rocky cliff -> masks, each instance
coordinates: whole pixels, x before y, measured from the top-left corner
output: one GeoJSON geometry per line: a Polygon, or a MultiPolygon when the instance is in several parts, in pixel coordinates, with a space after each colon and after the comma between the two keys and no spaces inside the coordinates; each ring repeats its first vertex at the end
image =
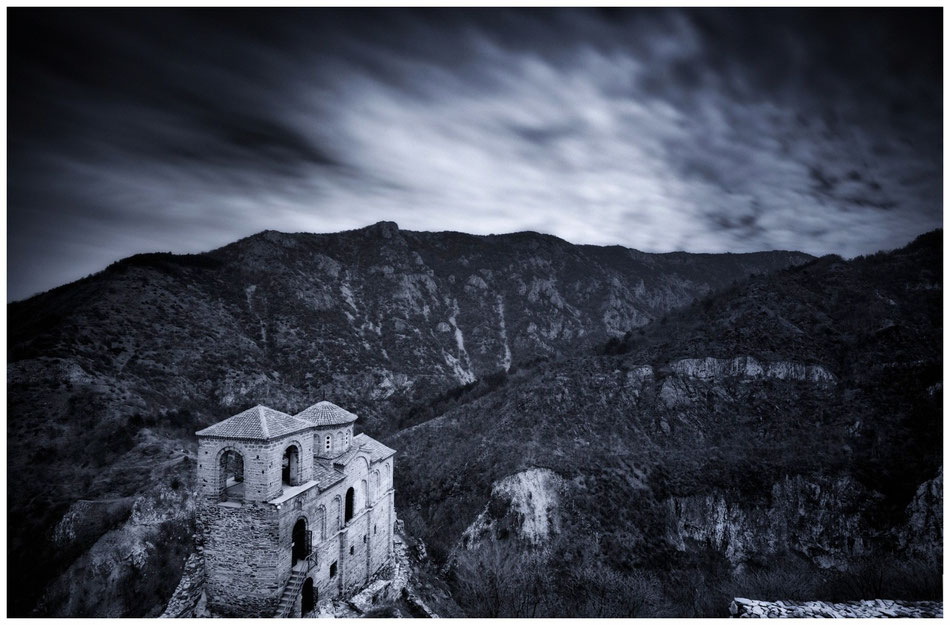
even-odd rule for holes
{"type": "MultiPolygon", "coordinates": [[[[609,347],[605,356],[564,359],[511,375],[501,387],[449,410],[437,418],[394,435],[388,443],[414,459],[399,475],[397,505],[421,511],[406,520],[426,538],[437,558],[447,559],[491,528],[517,528],[523,506],[518,497],[498,497],[509,477],[542,468],[559,476],[560,534],[548,547],[563,558],[577,557],[576,544],[618,573],[644,570],[655,577],[677,615],[724,615],[730,599],[746,588],[780,585],[803,598],[868,599],[870,580],[885,581],[893,599],[930,599],[939,588],[941,552],[942,318],[940,296],[942,246],[938,232],[895,252],[847,261],[831,257],[744,283],[674,313],[609,347]]],[[[470,597],[481,600],[471,587],[474,572],[458,586],[470,597]]],[[[526,559],[537,558],[536,551],[522,543],[526,559]]],[[[478,557],[469,557],[472,572],[484,564],[478,557]]]]}

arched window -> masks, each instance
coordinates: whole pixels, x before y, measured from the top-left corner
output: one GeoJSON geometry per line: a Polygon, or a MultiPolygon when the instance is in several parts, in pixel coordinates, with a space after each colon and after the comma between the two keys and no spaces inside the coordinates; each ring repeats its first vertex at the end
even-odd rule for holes
{"type": "Polygon", "coordinates": [[[300,456],[299,451],[296,445],[290,445],[285,451],[282,460],[282,483],[287,486],[300,485],[300,456]]]}
{"type": "Polygon", "coordinates": [[[325,450],[326,452],[330,452],[332,443],[331,435],[327,434],[325,438],[325,450]]]}
{"type": "Polygon", "coordinates": [[[339,530],[340,518],[340,501],[339,497],[335,497],[331,505],[330,517],[328,525],[330,533],[334,533],[339,530]]]}
{"type": "Polygon", "coordinates": [[[353,487],[351,487],[346,491],[345,502],[345,510],[344,523],[348,522],[352,519],[354,511],[354,497],[355,493],[353,487]]]}
{"type": "Polygon", "coordinates": [[[381,495],[380,486],[380,474],[378,470],[373,473],[373,496],[374,500],[378,500],[381,495]]]}
{"type": "Polygon", "coordinates": [[[240,502],[244,500],[245,491],[244,480],[244,467],[243,458],[239,452],[229,449],[222,454],[220,458],[219,471],[219,488],[222,501],[236,501],[240,502]]]}
{"type": "Polygon", "coordinates": [[[316,525],[317,523],[316,531],[318,532],[319,540],[322,541],[326,539],[326,509],[321,506],[318,510],[316,518],[316,525]]]}

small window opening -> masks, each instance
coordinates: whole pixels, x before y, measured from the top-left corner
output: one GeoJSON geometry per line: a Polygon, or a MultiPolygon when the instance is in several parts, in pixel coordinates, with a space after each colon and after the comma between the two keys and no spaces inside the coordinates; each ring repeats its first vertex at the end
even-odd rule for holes
{"type": "Polygon", "coordinates": [[[363,537],[363,542],[365,545],[366,541],[367,543],[368,537],[369,536],[365,535],[363,537]]]}
{"type": "Polygon", "coordinates": [[[332,578],[336,576],[337,570],[337,562],[334,562],[330,564],[329,573],[329,577],[332,578]]]}
{"type": "Polygon", "coordinates": [[[347,490],[345,497],[345,509],[344,522],[348,522],[352,519],[354,512],[354,499],[355,493],[352,487],[347,490]]]}
{"type": "Polygon", "coordinates": [[[374,535],[377,534],[377,527],[378,526],[374,525],[374,532],[373,530],[374,535]]]}
{"type": "Polygon", "coordinates": [[[350,553],[350,555],[354,555],[355,549],[353,546],[351,546],[349,551],[350,553]]]}

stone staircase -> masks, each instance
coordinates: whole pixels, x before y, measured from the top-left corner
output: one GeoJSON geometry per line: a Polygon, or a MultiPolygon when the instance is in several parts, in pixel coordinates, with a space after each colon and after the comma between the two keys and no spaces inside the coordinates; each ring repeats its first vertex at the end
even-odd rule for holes
{"type": "Polygon", "coordinates": [[[279,602],[278,609],[275,618],[287,618],[294,605],[296,598],[300,591],[306,576],[306,569],[302,567],[293,570],[279,602]]]}

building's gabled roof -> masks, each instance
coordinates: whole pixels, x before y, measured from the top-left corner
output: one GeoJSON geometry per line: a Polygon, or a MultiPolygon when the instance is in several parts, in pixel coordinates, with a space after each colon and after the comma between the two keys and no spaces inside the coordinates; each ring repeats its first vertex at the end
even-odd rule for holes
{"type": "Polygon", "coordinates": [[[353,438],[353,446],[359,448],[362,452],[367,453],[370,457],[371,462],[375,462],[389,457],[397,452],[365,434],[359,434],[353,438]]]}
{"type": "Polygon", "coordinates": [[[313,476],[319,488],[323,490],[336,483],[346,478],[346,475],[333,467],[331,462],[314,458],[313,476]]]}
{"type": "Polygon", "coordinates": [[[196,436],[208,436],[226,438],[234,438],[260,440],[268,440],[281,437],[296,432],[312,428],[314,424],[290,415],[261,405],[257,406],[196,432],[196,436]]]}
{"type": "Polygon", "coordinates": [[[307,408],[294,416],[297,418],[305,420],[314,425],[321,426],[328,426],[348,424],[356,421],[358,416],[328,401],[321,401],[307,408]]]}
{"type": "Polygon", "coordinates": [[[347,450],[332,459],[333,466],[344,466],[360,452],[359,446],[355,443],[347,450]]]}

